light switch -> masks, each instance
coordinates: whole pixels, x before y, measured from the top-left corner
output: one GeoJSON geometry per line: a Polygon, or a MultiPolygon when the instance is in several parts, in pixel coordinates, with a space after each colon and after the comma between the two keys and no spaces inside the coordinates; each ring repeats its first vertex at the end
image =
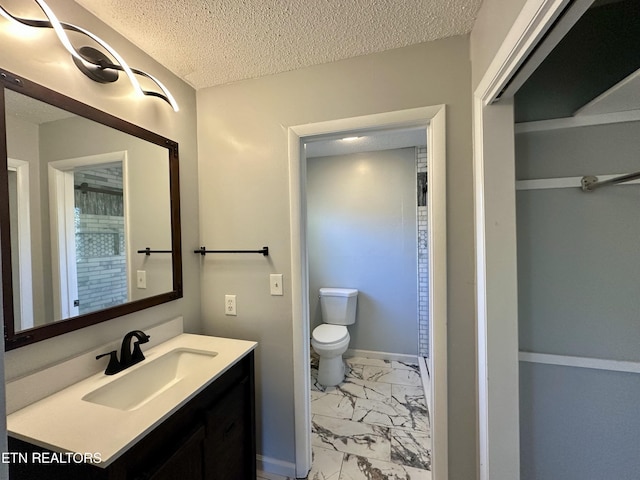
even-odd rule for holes
{"type": "Polygon", "coordinates": [[[282,283],[283,279],[283,274],[270,274],[270,293],[272,296],[276,295],[283,296],[283,287],[282,283]]]}
{"type": "Polygon", "coordinates": [[[141,270],[137,270],[137,288],[140,289],[145,289],[147,288],[146,281],[146,271],[141,270]]]}

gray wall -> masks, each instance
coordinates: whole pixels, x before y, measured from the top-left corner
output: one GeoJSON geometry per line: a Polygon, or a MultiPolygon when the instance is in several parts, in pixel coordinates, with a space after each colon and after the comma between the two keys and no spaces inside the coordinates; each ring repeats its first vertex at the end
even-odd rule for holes
{"type": "MultiPolygon", "coordinates": [[[[522,351],[605,359],[640,361],[640,294],[640,253],[638,249],[640,218],[637,213],[640,185],[623,185],[586,193],[577,188],[519,191],[517,195],[519,319],[519,344],[522,351]]],[[[523,363],[520,369],[521,439],[522,479],[561,478],[569,480],[587,478],[636,478],[640,467],[637,446],[640,442],[640,423],[637,418],[637,399],[640,392],[640,375],[617,372],[523,363]]],[[[626,173],[638,170],[637,152],[640,146],[640,122],[522,134],[516,136],[517,170],[519,179],[626,173]]]]}
{"type": "Polygon", "coordinates": [[[198,91],[198,129],[202,244],[230,248],[254,248],[269,244],[270,257],[207,257],[202,266],[202,304],[205,333],[249,339],[261,342],[256,353],[258,423],[258,450],[262,455],[286,462],[293,462],[294,443],[292,328],[292,302],[289,285],[291,268],[288,151],[287,127],[322,121],[431,105],[447,104],[447,180],[448,371],[450,480],[475,478],[476,471],[476,366],[475,357],[472,166],[471,155],[471,115],[469,41],[468,36],[460,36],[198,91]],[[284,273],[285,296],[269,296],[268,275],[275,272],[284,273]],[[223,304],[225,294],[237,294],[238,317],[225,317],[223,304]]]}
{"type": "Polygon", "coordinates": [[[417,289],[416,162],[415,147],[340,156],[313,158],[307,160],[307,206],[311,329],[323,322],[317,293],[321,287],[345,287],[359,289],[356,324],[348,326],[351,338],[349,348],[416,355],[418,343],[417,289]]]}
{"type": "Polygon", "coordinates": [[[640,469],[640,458],[638,452],[640,425],[637,404],[640,393],[640,380],[638,374],[606,371],[550,365],[527,364],[523,362],[520,367],[521,409],[521,480],[557,479],[564,480],[608,479],[623,480],[637,480],[640,469]]]}
{"type": "Polygon", "coordinates": [[[519,272],[519,341],[521,350],[547,353],[640,361],[640,320],[638,316],[640,309],[640,255],[637,242],[640,237],[640,217],[637,213],[639,196],[638,186],[629,185],[610,188],[587,194],[577,188],[517,192],[519,272]]]}
{"type": "Polygon", "coordinates": [[[522,10],[527,0],[483,0],[472,31],[471,37],[472,80],[471,85],[474,92],[481,80],[500,48],[518,15],[522,10]]]}
{"type": "Polygon", "coordinates": [[[632,172],[638,171],[638,152],[640,148],[640,122],[628,122],[594,126],[543,131],[516,135],[516,179],[546,178],[632,172]]]}

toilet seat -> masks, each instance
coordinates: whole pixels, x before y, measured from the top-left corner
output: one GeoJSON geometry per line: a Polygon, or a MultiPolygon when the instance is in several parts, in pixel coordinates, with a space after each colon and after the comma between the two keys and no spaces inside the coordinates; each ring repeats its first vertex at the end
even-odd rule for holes
{"type": "Polygon", "coordinates": [[[349,334],[346,326],[340,325],[323,324],[318,326],[313,330],[312,335],[313,340],[320,344],[326,345],[340,342],[347,338],[349,334]]]}

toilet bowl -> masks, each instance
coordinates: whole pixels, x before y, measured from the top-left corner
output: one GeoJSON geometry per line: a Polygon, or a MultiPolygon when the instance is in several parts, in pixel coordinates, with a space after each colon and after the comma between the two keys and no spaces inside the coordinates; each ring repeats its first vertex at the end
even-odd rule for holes
{"type": "Polygon", "coordinates": [[[343,381],[345,374],[345,368],[342,356],[346,351],[350,341],[350,337],[346,326],[323,324],[313,330],[311,344],[314,350],[320,356],[318,371],[318,383],[324,386],[334,386],[339,384],[343,381]]]}
{"type": "Polygon", "coordinates": [[[312,333],[311,344],[314,350],[319,356],[318,383],[324,386],[334,386],[339,384],[344,380],[345,368],[342,356],[347,350],[350,340],[349,333],[346,326],[355,323],[356,304],[358,291],[354,289],[320,288],[320,299],[323,323],[315,328],[312,333]]]}

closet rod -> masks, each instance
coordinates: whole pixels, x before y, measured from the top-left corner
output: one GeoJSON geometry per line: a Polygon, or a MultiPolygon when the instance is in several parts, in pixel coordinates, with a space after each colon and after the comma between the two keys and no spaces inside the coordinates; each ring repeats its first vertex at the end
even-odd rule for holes
{"type": "Polygon", "coordinates": [[[171,250],[153,250],[148,247],[144,248],[146,249],[141,250],[137,250],[138,255],[139,254],[144,254],[148,256],[150,256],[152,252],[153,253],[173,253],[173,251],[171,250]]]}
{"type": "Polygon", "coordinates": [[[624,175],[623,175],[606,180],[602,181],[598,181],[598,178],[594,176],[586,176],[582,177],[581,184],[582,190],[588,192],[604,186],[612,185],[629,182],[640,178],[640,172],[636,172],[624,175]]]}
{"type": "Polygon", "coordinates": [[[199,249],[194,250],[194,253],[200,254],[204,256],[208,253],[259,253],[265,256],[269,256],[269,248],[266,246],[259,250],[207,250],[204,246],[199,249]]]}

